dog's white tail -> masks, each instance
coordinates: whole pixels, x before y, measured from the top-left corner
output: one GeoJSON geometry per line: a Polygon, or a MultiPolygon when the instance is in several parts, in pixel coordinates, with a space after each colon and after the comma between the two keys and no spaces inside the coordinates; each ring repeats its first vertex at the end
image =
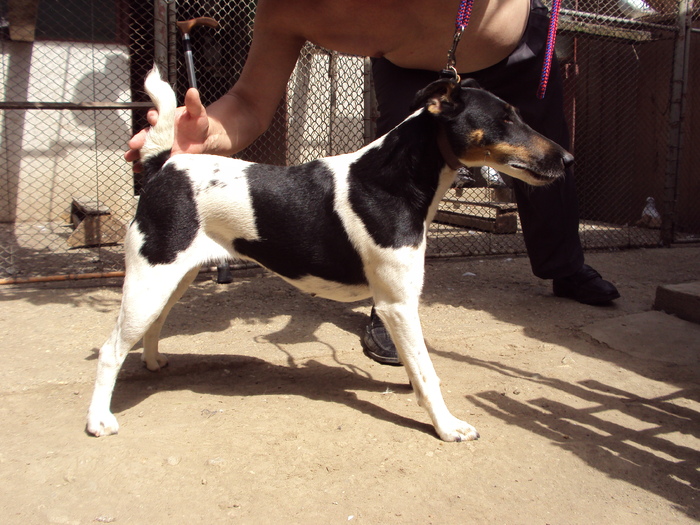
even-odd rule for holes
{"type": "Polygon", "coordinates": [[[159,113],[157,123],[149,130],[146,141],[141,150],[141,160],[144,164],[150,159],[162,153],[171,149],[174,141],[174,122],[177,105],[175,93],[168,83],[162,80],[156,64],[146,77],[145,84],[145,89],[159,113]]]}

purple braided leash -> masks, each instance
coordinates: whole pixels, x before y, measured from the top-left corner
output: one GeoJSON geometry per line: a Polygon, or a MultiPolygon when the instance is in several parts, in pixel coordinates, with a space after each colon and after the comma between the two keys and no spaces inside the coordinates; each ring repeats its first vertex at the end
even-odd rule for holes
{"type": "Polygon", "coordinates": [[[460,4],[456,21],[456,30],[462,32],[468,25],[471,14],[473,3],[474,0],[462,0],[460,4]]]}
{"type": "Polygon", "coordinates": [[[543,65],[541,78],[537,93],[538,99],[543,99],[545,95],[548,81],[551,71],[552,61],[555,49],[557,28],[558,24],[561,5],[561,0],[553,0],[545,52],[545,57],[543,65]]]}

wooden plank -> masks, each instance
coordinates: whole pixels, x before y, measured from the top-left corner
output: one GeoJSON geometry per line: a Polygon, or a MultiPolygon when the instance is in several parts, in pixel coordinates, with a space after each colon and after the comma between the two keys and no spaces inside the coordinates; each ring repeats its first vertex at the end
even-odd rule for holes
{"type": "Polygon", "coordinates": [[[111,215],[111,210],[105,205],[98,201],[90,200],[86,198],[74,198],[71,203],[70,218],[74,228],[78,228],[81,222],[87,218],[92,216],[107,215],[111,215]]]}
{"type": "Polygon", "coordinates": [[[442,201],[452,204],[456,207],[459,205],[481,207],[493,209],[497,210],[497,212],[506,212],[517,211],[517,206],[513,203],[491,202],[482,202],[472,201],[457,199],[446,198],[442,201]]]}
{"type": "Polygon", "coordinates": [[[73,198],[71,206],[72,210],[72,213],[80,213],[86,215],[107,215],[111,214],[111,210],[104,204],[98,201],[85,198],[73,198]]]}
{"type": "Polygon", "coordinates": [[[0,103],[0,110],[67,110],[75,111],[116,110],[141,109],[147,109],[153,107],[153,103],[149,102],[122,102],[100,101],[88,101],[79,103],[65,102],[20,101],[4,101],[0,103]]]}
{"type": "Polygon", "coordinates": [[[511,234],[517,232],[517,216],[515,212],[497,213],[495,217],[482,217],[461,213],[440,210],[436,214],[435,221],[471,229],[485,231],[500,234],[511,234]]]}

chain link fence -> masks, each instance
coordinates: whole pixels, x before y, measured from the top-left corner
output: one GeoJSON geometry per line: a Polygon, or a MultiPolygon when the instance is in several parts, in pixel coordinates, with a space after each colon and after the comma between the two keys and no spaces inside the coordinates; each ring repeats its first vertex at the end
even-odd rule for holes
{"type": "MultiPolygon", "coordinates": [[[[216,0],[135,2],[124,0],[0,0],[3,96],[1,100],[0,279],[11,280],[53,275],[102,273],[122,270],[122,234],[134,211],[141,182],[122,157],[128,137],[145,126],[148,101],[141,83],[155,60],[162,66],[182,102],[188,83],[177,22],[203,16],[215,18],[219,28],[197,26],[190,32],[198,83],[205,105],[222,96],[239,76],[250,44],[255,8],[255,0],[221,1],[216,0]]],[[[700,100],[691,89],[700,79],[700,69],[689,65],[700,43],[693,28],[692,0],[564,0],[557,49],[565,73],[567,111],[572,131],[581,213],[581,235],[585,249],[613,249],[700,240],[700,209],[694,203],[700,189],[694,143],[700,132],[694,114],[700,110],[700,100]],[[643,212],[653,203],[657,214],[643,212]]],[[[357,149],[372,139],[374,115],[369,68],[365,58],[340,55],[306,44],[269,130],[238,156],[248,160],[278,164],[296,164],[357,149]]],[[[499,175],[486,169],[461,172],[456,187],[449,191],[429,232],[429,256],[523,253],[524,247],[512,194],[499,175]]]]}

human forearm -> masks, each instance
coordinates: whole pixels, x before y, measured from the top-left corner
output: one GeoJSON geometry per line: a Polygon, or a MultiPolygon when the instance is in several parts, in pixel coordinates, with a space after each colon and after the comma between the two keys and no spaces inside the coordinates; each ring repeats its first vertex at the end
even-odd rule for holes
{"type": "Polygon", "coordinates": [[[204,147],[204,152],[219,155],[231,155],[240,151],[252,143],[266,128],[269,122],[262,122],[255,109],[233,90],[206,108],[209,119],[209,131],[204,147]]]}

